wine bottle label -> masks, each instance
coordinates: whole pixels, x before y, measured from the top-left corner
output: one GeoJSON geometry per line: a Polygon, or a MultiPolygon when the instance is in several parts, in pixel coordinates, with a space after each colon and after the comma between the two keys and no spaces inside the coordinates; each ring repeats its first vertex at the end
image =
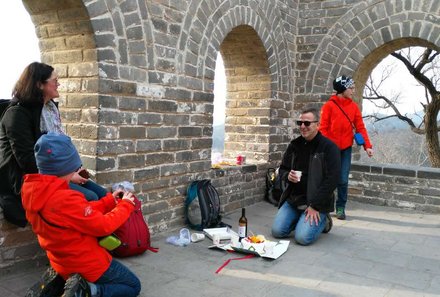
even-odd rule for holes
{"type": "Polygon", "coordinates": [[[246,226],[239,226],[238,230],[238,234],[240,238],[242,238],[246,237],[246,226]]]}

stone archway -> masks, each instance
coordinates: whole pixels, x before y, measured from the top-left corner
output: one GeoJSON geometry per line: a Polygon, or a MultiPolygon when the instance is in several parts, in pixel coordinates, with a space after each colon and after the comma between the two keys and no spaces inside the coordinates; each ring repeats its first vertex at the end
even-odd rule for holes
{"type": "Polygon", "coordinates": [[[123,174],[116,174],[116,170],[121,169],[115,160],[121,152],[129,154],[126,159],[134,159],[137,152],[133,145],[133,131],[145,130],[145,127],[121,127],[125,125],[134,125],[143,120],[140,113],[145,112],[146,101],[145,97],[152,97],[155,90],[149,87],[149,82],[155,82],[156,75],[149,75],[149,69],[155,66],[155,52],[153,48],[154,38],[151,31],[151,21],[146,3],[109,4],[102,0],[91,2],[78,0],[74,1],[46,1],[43,5],[34,1],[24,0],[24,4],[35,26],[40,45],[41,60],[55,67],[60,77],[60,109],[66,131],[73,139],[81,155],[84,166],[95,172],[97,181],[103,184],[111,183],[116,178],[133,179],[133,172],[129,171],[134,165],[125,165],[123,174]]]}
{"type": "Polygon", "coordinates": [[[87,149],[82,145],[76,145],[83,156],[83,160],[86,166],[92,170],[96,169],[93,162],[87,162],[94,159],[93,155],[96,150],[96,144],[92,144],[97,138],[98,88],[98,70],[96,42],[88,11],[82,1],[47,1],[43,4],[33,1],[23,1],[25,7],[29,13],[35,26],[40,48],[42,62],[52,65],[58,73],[60,85],[60,111],[67,134],[77,140],[82,139],[92,143],[87,149]]]}
{"type": "Polygon", "coordinates": [[[328,34],[321,41],[311,61],[311,65],[307,72],[307,82],[305,88],[305,93],[317,98],[321,97],[326,99],[332,90],[331,83],[338,74],[345,73],[354,77],[357,82],[358,92],[355,97],[359,98],[367,78],[372,69],[387,55],[393,50],[412,45],[438,45],[440,38],[440,27],[437,16],[431,13],[439,9],[439,2],[435,0],[427,0],[422,3],[405,5],[399,0],[393,1],[380,1],[368,6],[363,2],[356,4],[349,10],[328,30],[328,34]]]}
{"type": "Polygon", "coordinates": [[[225,136],[225,147],[224,154],[226,158],[232,159],[240,153],[245,155],[248,163],[267,162],[269,149],[268,145],[269,137],[270,99],[271,91],[269,70],[266,51],[259,37],[251,27],[242,25],[235,28],[227,35],[220,47],[220,52],[224,60],[227,82],[225,136]]]}
{"type": "Polygon", "coordinates": [[[355,74],[354,78],[358,86],[360,86],[359,90],[356,90],[356,98],[362,98],[363,87],[364,87],[369,76],[374,68],[386,57],[391,53],[397,50],[408,47],[417,46],[432,48],[438,51],[440,50],[439,46],[420,38],[406,37],[392,40],[381,46],[377,48],[365,57],[359,65],[355,74]]]}
{"type": "MultiPolygon", "coordinates": [[[[195,12],[192,22],[184,22],[183,31],[189,34],[182,34],[177,55],[177,72],[179,85],[202,91],[193,99],[196,99],[194,109],[212,113],[212,108],[205,106],[196,106],[203,102],[212,103],[214,74],[216,57],[218,51],[222,52],[222,56],[226,60],[220,47],[229,33],[239,27],[248,27],[255,31],[255,38],[265,51],[267,64],[265,72],[270,81],[265,83],[265,97],[260,93],[259,112],[263,112],[267,118],[260,123],[258,132],[260,137],[258,146],[254,144],[248,146],[247,151],[253,150],[247,157],[248,162],[279,161],[285,146],[279,144],[288,142],[290,137],[288,130],[293,105],[291,99],[293,90],[291,65],[288,61],[288,48],[293,45],[285,40],[284,36],[291,33],[286,31],[282,21],[282,13],[277,9],[271,9],[271,1],[263,1],[245,0],[242,5],[237,5],[231,1],[223,1],[217,5],[206,5],[202,2],[191,1],[190,5],[195,12]]],[[[246,146],[242,143],[229,146],[227,154],[231,157],[235,157],[237,153],[246,150],[246,146]]],[[[286,6],[286,13],[292,13],[286,6]]],[[[237,126],[231,129],[239,130],[237,126]]],[[[259,116],[261,121],[264,116],[259,116]]],[[[207,159],[210,163],[209,155],[207,159]]]]}

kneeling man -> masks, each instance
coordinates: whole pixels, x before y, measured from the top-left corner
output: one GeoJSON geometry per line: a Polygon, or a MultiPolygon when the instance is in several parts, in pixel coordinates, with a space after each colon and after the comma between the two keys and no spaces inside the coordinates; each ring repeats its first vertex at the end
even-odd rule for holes
{"type": "Polygon", "coordinates": [[[307,107],[302,110],[299,118],[296,122],[300,130],[301,136],[291,141],[284,155],[279,171],[282,180],[288,184],[280,199],[279,208],[274,220],[272,228],[272,235],[277,238],[288,237],[292,231],[295,231],[295,241],[302,245],[309,245],[316,241],[321,233],[330,232],[332,221],[328,213],[334,211],[334,191],[338,184],[340,173],[340,154],[337,146],[318,131],[319,123],[319,109],[312,107],[307,107]]]}

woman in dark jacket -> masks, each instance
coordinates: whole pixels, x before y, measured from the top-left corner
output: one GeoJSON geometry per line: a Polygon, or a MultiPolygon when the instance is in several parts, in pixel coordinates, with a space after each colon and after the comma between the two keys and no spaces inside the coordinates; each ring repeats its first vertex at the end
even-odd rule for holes
{"type": "MultiPolygon", "coordinates": [[[[57,89],[59,85],[57,75],[52,66],[43,63],[33,62],[25,68],[13,90],[13,98],[2,116],[0,127],[0,205],[3,209],[4,217],[10,222],[22,227],[26,226],[26,221],[20,195],[23,175],[38,172],[34,155],[34,146],[41,135],[50,132],[65,134],[62,126],[58,109],[53,99],[60,96],[57,89]]],[[[85,169],[80,169],[73,177],[70,184],[71,188],[83,192],[88,200],[96,200],[106,195],[107,190],[78,174],[85,169]]]]}

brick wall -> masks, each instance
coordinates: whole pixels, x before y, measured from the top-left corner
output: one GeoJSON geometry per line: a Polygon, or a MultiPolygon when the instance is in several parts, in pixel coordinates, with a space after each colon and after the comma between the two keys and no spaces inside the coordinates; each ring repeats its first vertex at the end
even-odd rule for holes
{"type": "Polygon", "coordinates": [[[0,207],[0,276],[4,276],[11,272],[15,272],[25,268],[38,266],[47,263],[45,252],[40,247],[36,239],[36,237],[29,226],[23,228],[19,228],[5,221],[2,211],[0,207]]]}
{"type": "Polygon", "coordinates": [[[440,169],[430,168],[389,165],[367,165],[356,162],[352,162],[351,175],[349,183],[349,198],[356,201],[378,205],[400,207],[435,213],[440,213],[440,169]]]}

